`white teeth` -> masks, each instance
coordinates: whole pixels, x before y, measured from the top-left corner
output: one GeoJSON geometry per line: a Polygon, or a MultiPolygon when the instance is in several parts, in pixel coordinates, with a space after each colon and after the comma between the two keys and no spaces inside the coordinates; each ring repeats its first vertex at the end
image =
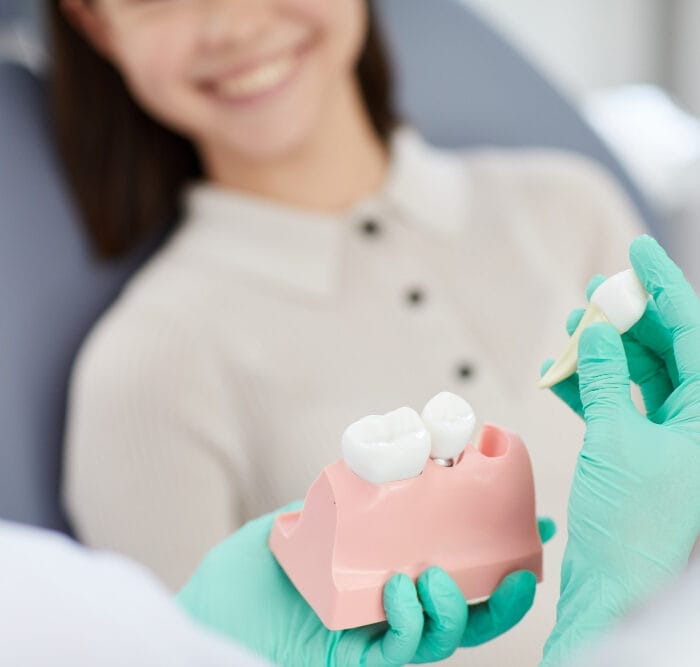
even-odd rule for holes
{"type": "Polygon", "coordinates": [[[422,471],[429,456],[431,447],[431,437],[417,412],[406,406],[382,415],[370,415],[351,424],[345,431],[342,438],[343,455],[345,462],[351,470],[366,481],[378,484],[406,479],[418,476],[422,471]]]}
{"type": "Polygon", "coordinates": [[[612,276],[604,281],[593,293],[590,298],[590,302],[598,306],[603,312],[612,325],[616,327],[619,332],[623,333],[630,329],[642,317],[648,302],[648,294],[633,270],[629,269],[612,276]]]}
{"type": "Polygon", "coordinates": [[[431,436],[432,449],[430,454],[432,458],[445,460],[456,459],[470,441],[476,421],[473,409],[464,399],[450,392],[441,392],[428,401],[422,412],[422,419],[431,436]]]}
{"type": "Polygon", "coordinates": [[[260,65],[247,73],[221,81],[216,88],[219,94],[229,97],[238,97],[259,94],[275,87],[285,79],[293,69],[295,62],[295,56],[288,55],[260,65]]]}
{"type": "Polygon", "coordinates": [[[574,332],[571,336],[565,349],[539,381],[539,388],[548,388],[570,376],[576,371],[578,359],[578,343],[583,330],[589,325],[595,322],[609,322],[621,333],[628,331],[643,315],[650,297],[633,270],[629,269],[610,276],[592,293],[589,305],[574,332]]]}

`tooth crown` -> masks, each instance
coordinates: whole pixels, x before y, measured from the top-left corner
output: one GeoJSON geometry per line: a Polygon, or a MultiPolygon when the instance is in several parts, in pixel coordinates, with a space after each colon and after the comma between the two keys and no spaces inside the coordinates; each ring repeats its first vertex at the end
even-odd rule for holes
{"type": "Polygon", "coordinates": [[[599,322],[611,323],[619,333],[624,333],[637,323],[644,313],[647,305],[649,296],[633,270],[629,269],[612,276],[604,281],[591,295],[589,305],[575,330],[571,336],[565,349],[540,380],[538,386],[542,388],[548,388],[570,376],[576,371],[578,358],[578,344],[583,330],[592,323],[599,322]]]}
{"type": "Polygon", "coordinates": [[[382,415],[370,415],[350,425],[343,434],[342,441],[343,455],[345,462],[352,471],[367,481],[378,484],[406,479],[420,475],[430,453],[431,443],[430,435],[418,414],[410,408],[404,407],[382,415]]]}
{"type": "Polygon", "coordinates": [[[612,325],[621,333],[627,332],[642,316],[648,303],[648,294],[633,270],[629,269],[618,273],[605,280],[593,293],[590,298],[590,302],[598,306],[603,312],[612,325]]]}
{"type": "Polygon", "coordinates": [[[336,630],[385,621],[382,599],[383,586],[394,573],[403,572],[415,579],[424,569],[432,565],[443,567],[454,579],[468,600],[489,595],[507,573],[520,569],[532,570],[541,580],[542,552],[535,512],[534,484],[528,452],[518,435],[491,425],[484,425],[478,449],[469,444],[460,460],[448,469],[428,460],[421,476],[391,484],[372,484],[352,473],[342,460],[326,467],[307,493],[302,511],[277,516],[270,538],[270,548],[292,581],[329,629],[336,630]]]}
{"type": "Polygon", "coordinates": [[[474,412],[469,403],[459,396],[449,392],[441,392],[428,401],[422,413],[422,419],[431,436],[431,457],[447,460],[454,459],[462,452],[470,440],[475,426],[476,420],[474,412]]]}

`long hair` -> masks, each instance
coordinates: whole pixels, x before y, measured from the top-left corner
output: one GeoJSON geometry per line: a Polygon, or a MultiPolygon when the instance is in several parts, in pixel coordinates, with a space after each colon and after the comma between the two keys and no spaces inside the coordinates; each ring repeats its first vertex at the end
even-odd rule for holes
{"type": "MultiPolygon", "coordinates": [[[[81,214],[81,220],[97,256],[106,259],[123,256],[147,240],[167,230],[179,217],[180,192],[185,184],[202,176],[202,169],[194,147],[189,141],[163,126],[144,112],[134,100],[117,70],[94,50],[69,23],[60,8],[60,0],[49,2],[50,14],[51,64],[50,91],[57,146],[67,172],[68,181],[81,214]]],[[[398,120],[394,107],[392,71],[383,39],[368,0],[369,25],[365,41],[356,65],[356,74],[367,111],[378,137],[386,144],[398,120]]]]}

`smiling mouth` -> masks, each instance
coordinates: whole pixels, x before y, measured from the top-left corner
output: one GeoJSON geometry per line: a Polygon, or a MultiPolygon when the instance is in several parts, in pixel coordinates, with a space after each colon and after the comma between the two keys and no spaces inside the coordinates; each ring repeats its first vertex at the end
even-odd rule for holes
{"type": "Polygon", "coordinates": [[[304,44],[294,49],[290,49],[279,55],[234,74],[221,77],[205,85],[209,92],[224,101],[236,103],[249,102],[271,94],[281,88],[292,78],[298,67],[303,56],[309,49],[309,44],[304,44]]]}

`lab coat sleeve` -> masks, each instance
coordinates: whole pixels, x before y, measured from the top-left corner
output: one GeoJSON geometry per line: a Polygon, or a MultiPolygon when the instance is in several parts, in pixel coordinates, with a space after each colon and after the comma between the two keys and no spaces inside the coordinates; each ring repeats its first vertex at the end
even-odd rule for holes
{"type": "Polygon", "coordinates": [[[122,320],[118,310],[100,322],[82,349],[72,377],[64,465],[63,500],[76,535],[88,546],[117,551],[147,566],[174,592],[188,579],[205,553],[241,525],[238,481],[241,474],[234,455],[242,450],[233,399],[223,365],[217,362],[214,351],[203,346],[197,336],[195,320],[190,330],[172,321],[156,308],[143,307],[141,312],[131,311],[131,319],[122,320]]]}
{"type": "Polygon", "coordinates": [[[0,665],[72,667],[122,667],[126,665],[167,665],[173,667],[263,667],[262,662],[227,641],[193,624],[174,602],[161,584],[143,568],[117,555],[89,551],[63,535],[0,521],[0,665]]]}
{"type": "Polygon", "coordinates": [[[672,665],[676,667],[693,667],[698,664],[700,653],[700,560],[695,560],[681,578],[666,591],[644,608],[633,613],[612,630],[598,646],[581,655],[574,667],[656,667],[660,665],[672,665]]]}

